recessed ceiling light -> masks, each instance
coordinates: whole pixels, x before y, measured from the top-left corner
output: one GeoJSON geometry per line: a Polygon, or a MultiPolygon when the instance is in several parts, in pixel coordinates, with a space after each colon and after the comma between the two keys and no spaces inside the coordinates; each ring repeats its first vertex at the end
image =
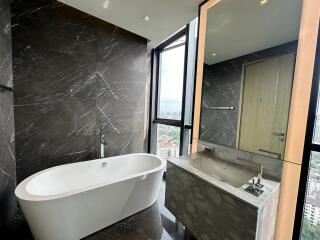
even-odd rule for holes
{"type": "Polygon", "coordinates": [[[268,0],[260,0],[260,6],[266,5],[268,2],[268,0]]]}
{"type": "Polygon", "coordinates": [[[212,56],[216,57],[214,56],[218,55],[216,53],[212,53],[212,56]]]}
{"type": "Polygon", "coordinates": [[[144,17],[143,15],[143,20],[147,22],[151,20],[150,16],[146,15],[144,17]]]}

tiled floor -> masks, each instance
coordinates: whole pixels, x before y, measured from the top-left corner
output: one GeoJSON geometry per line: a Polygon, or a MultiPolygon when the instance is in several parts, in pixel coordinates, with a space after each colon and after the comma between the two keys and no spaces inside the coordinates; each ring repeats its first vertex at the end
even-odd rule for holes
{"type": "MultiPolygon", "coordinates": [[[[153,206],[126,219],[102,230],[87,237],[83,240],[183,240],[184,233],[182,227],[179,232],[176,230],[175,219],[173,215],[164,207],[165,183],[163,183],[157,202],[153,206]]],[[[5,235],[0,236],[0,239],[13,240],[33,240],[29,229],[25,221],[22,216],[19,213],[13,220],[7,230],[5,238],[1,238],[5,235]]]]}

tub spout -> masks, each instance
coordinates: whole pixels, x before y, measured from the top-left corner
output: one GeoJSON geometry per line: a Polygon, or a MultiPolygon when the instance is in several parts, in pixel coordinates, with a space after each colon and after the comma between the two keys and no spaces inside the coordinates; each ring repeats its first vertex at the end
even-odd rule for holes
{"type": "Polygon", "coordinates": [[[104,134],[102,134],[102,126],[100,129],[100,158],[104,158],[105,156],[105,145],[104,134]]]}
{"type": "Polygon", "coordinates": [[[105,156],[105,143],[103,137],[104,139],[104,135],[101,135],[100,144],[100,158],[104,158],[105,156]]]}

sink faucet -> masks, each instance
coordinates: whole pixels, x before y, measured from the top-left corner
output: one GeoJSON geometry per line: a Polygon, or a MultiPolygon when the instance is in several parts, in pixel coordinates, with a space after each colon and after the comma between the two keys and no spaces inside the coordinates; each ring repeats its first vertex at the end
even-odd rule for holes
{"type": "Polygon", "coordinates": [[[258,179],[256,184],[255,184],[260,190],[263,186],[262,181],[263,170],[264,166],[262,164],[260,167],[260,172],[258,174],[258,179]]]}
{"type": "Polygon", "coordinates": [[[260,165],[260,171],[257,178],[256,177],[252,178],[252,183],[244,190],[258,197],[265,191],[263,189],[264,185],[262,183],[263,165],[260,165]],[[256,180],[257,179],[257,182],[256,180]]]}

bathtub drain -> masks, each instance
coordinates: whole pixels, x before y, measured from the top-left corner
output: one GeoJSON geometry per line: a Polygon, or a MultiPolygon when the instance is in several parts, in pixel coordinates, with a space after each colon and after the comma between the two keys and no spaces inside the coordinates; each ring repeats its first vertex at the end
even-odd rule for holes
{"type": "Polygon", "coordinates": [[[101,165],[102,168],[103,166],[103,168],[107,166],[108,165],[107,162],[103,162],[101,165]]]}

